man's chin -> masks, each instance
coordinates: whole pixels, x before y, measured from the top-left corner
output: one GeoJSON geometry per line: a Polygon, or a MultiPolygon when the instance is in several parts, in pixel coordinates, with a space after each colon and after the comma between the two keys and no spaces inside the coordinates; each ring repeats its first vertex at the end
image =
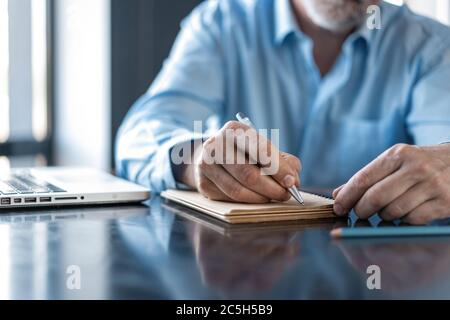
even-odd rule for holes
{"type": "Polygon", "coordinates": [[[345,32],[358,27],[363,23],[366,17],[366,8],[372,3],[376,3],[377,1],[370,0],[354,1],[343,0],[334,2],[327,0],[300,0],[306,12],[315,25],[333,32],[345,32]]]}
{"type": "Polygon", "coordinates": [[[338,21],[332,20],[324,17],[316,16],[318,17],[311,16],[311,21],[319,27],[327,30],[331,32],[337,33],[348,32],[359,27],[363,22],[363,18],[357,21],[355,19],[344,21],[338,21]]]}

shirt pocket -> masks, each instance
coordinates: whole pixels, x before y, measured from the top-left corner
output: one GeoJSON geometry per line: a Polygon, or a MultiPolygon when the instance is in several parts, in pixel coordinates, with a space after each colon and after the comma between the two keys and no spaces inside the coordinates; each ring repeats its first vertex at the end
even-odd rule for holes
{"type": "Polygon", "coordinates": [[[376,158],[388,148],[388,125],[382,120],[353,120],[346,120],[341,123],[341,132],[339,144],[339,162],[340,180],[344,182],[348,181],[352,176],[376,158]]]}

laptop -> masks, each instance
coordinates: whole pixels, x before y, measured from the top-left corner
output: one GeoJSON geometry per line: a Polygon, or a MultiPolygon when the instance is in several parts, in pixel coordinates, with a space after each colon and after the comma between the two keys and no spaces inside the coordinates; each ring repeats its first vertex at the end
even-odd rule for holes
{"type": "Polygon", "coordinates": [[[151,195],[149,190],[144,187],[135,184],[94,169],[84,168],[54,168],[45,168],[13,169],[8,172],[0,173],[0,209],[17,208],[84,205],[110,204],[129,203],[137,203],[149,199],[151,195]]]}

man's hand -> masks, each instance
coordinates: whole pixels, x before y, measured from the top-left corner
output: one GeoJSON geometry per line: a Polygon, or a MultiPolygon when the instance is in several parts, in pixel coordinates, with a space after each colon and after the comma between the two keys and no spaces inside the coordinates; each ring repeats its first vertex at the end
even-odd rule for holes
{"type": "Polygon", "coordinates": [[[420,147],[400,144],[393,147],[385,152],[351,178],[348,183],[334,191],[333,195],[335,199],[335,212],[339,215],[346,215],[353,207],[359,218],[366,219],[378,212],[383,220],[391,221],[402,218],[405,222],[416,225],[425,224],[433,220],[450,217],[450,145],[444,145],[432,147],[420,147]]]}
{"type": "Polygon", "coordinates": [[[181,178],[182,182],[196,189],[206,197],[213,200],[253,203],[266,203],[273,200],[280,201],[289,200],[291,196],[287,189],[295,185],[300,186],[299,174],[301,170],[301,164],[299,159],[291,155],[279,152],[275,146],[264,137],[260,135],[253,129],[243,124],[234,121],[228,123],[213,137],[209,139],[194,151],[194,160],[192,165],[185,166],[181,178]],[[278,169],[268,175],[263,174],[269,167],[278,169]]]}

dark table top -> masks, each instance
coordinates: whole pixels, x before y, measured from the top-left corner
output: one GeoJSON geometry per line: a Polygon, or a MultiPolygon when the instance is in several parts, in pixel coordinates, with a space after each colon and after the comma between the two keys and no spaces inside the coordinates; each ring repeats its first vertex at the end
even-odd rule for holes
{"type": "Polygon", "coordinates": [[[156,198],[149,205],[56,209],[0,214],[0,299],[242,299],[304,299],[323,298],[327,299],[370,298],[450,298],[450,238],[333,241],[329,237],[329,229],[348,224],[341,220],[300,223],[230,226],[156,198]],[[369,290],[367,286],[368,277],[367,268],[373,265],[379,266],[381,273],[381,290],[369,290]]]}

